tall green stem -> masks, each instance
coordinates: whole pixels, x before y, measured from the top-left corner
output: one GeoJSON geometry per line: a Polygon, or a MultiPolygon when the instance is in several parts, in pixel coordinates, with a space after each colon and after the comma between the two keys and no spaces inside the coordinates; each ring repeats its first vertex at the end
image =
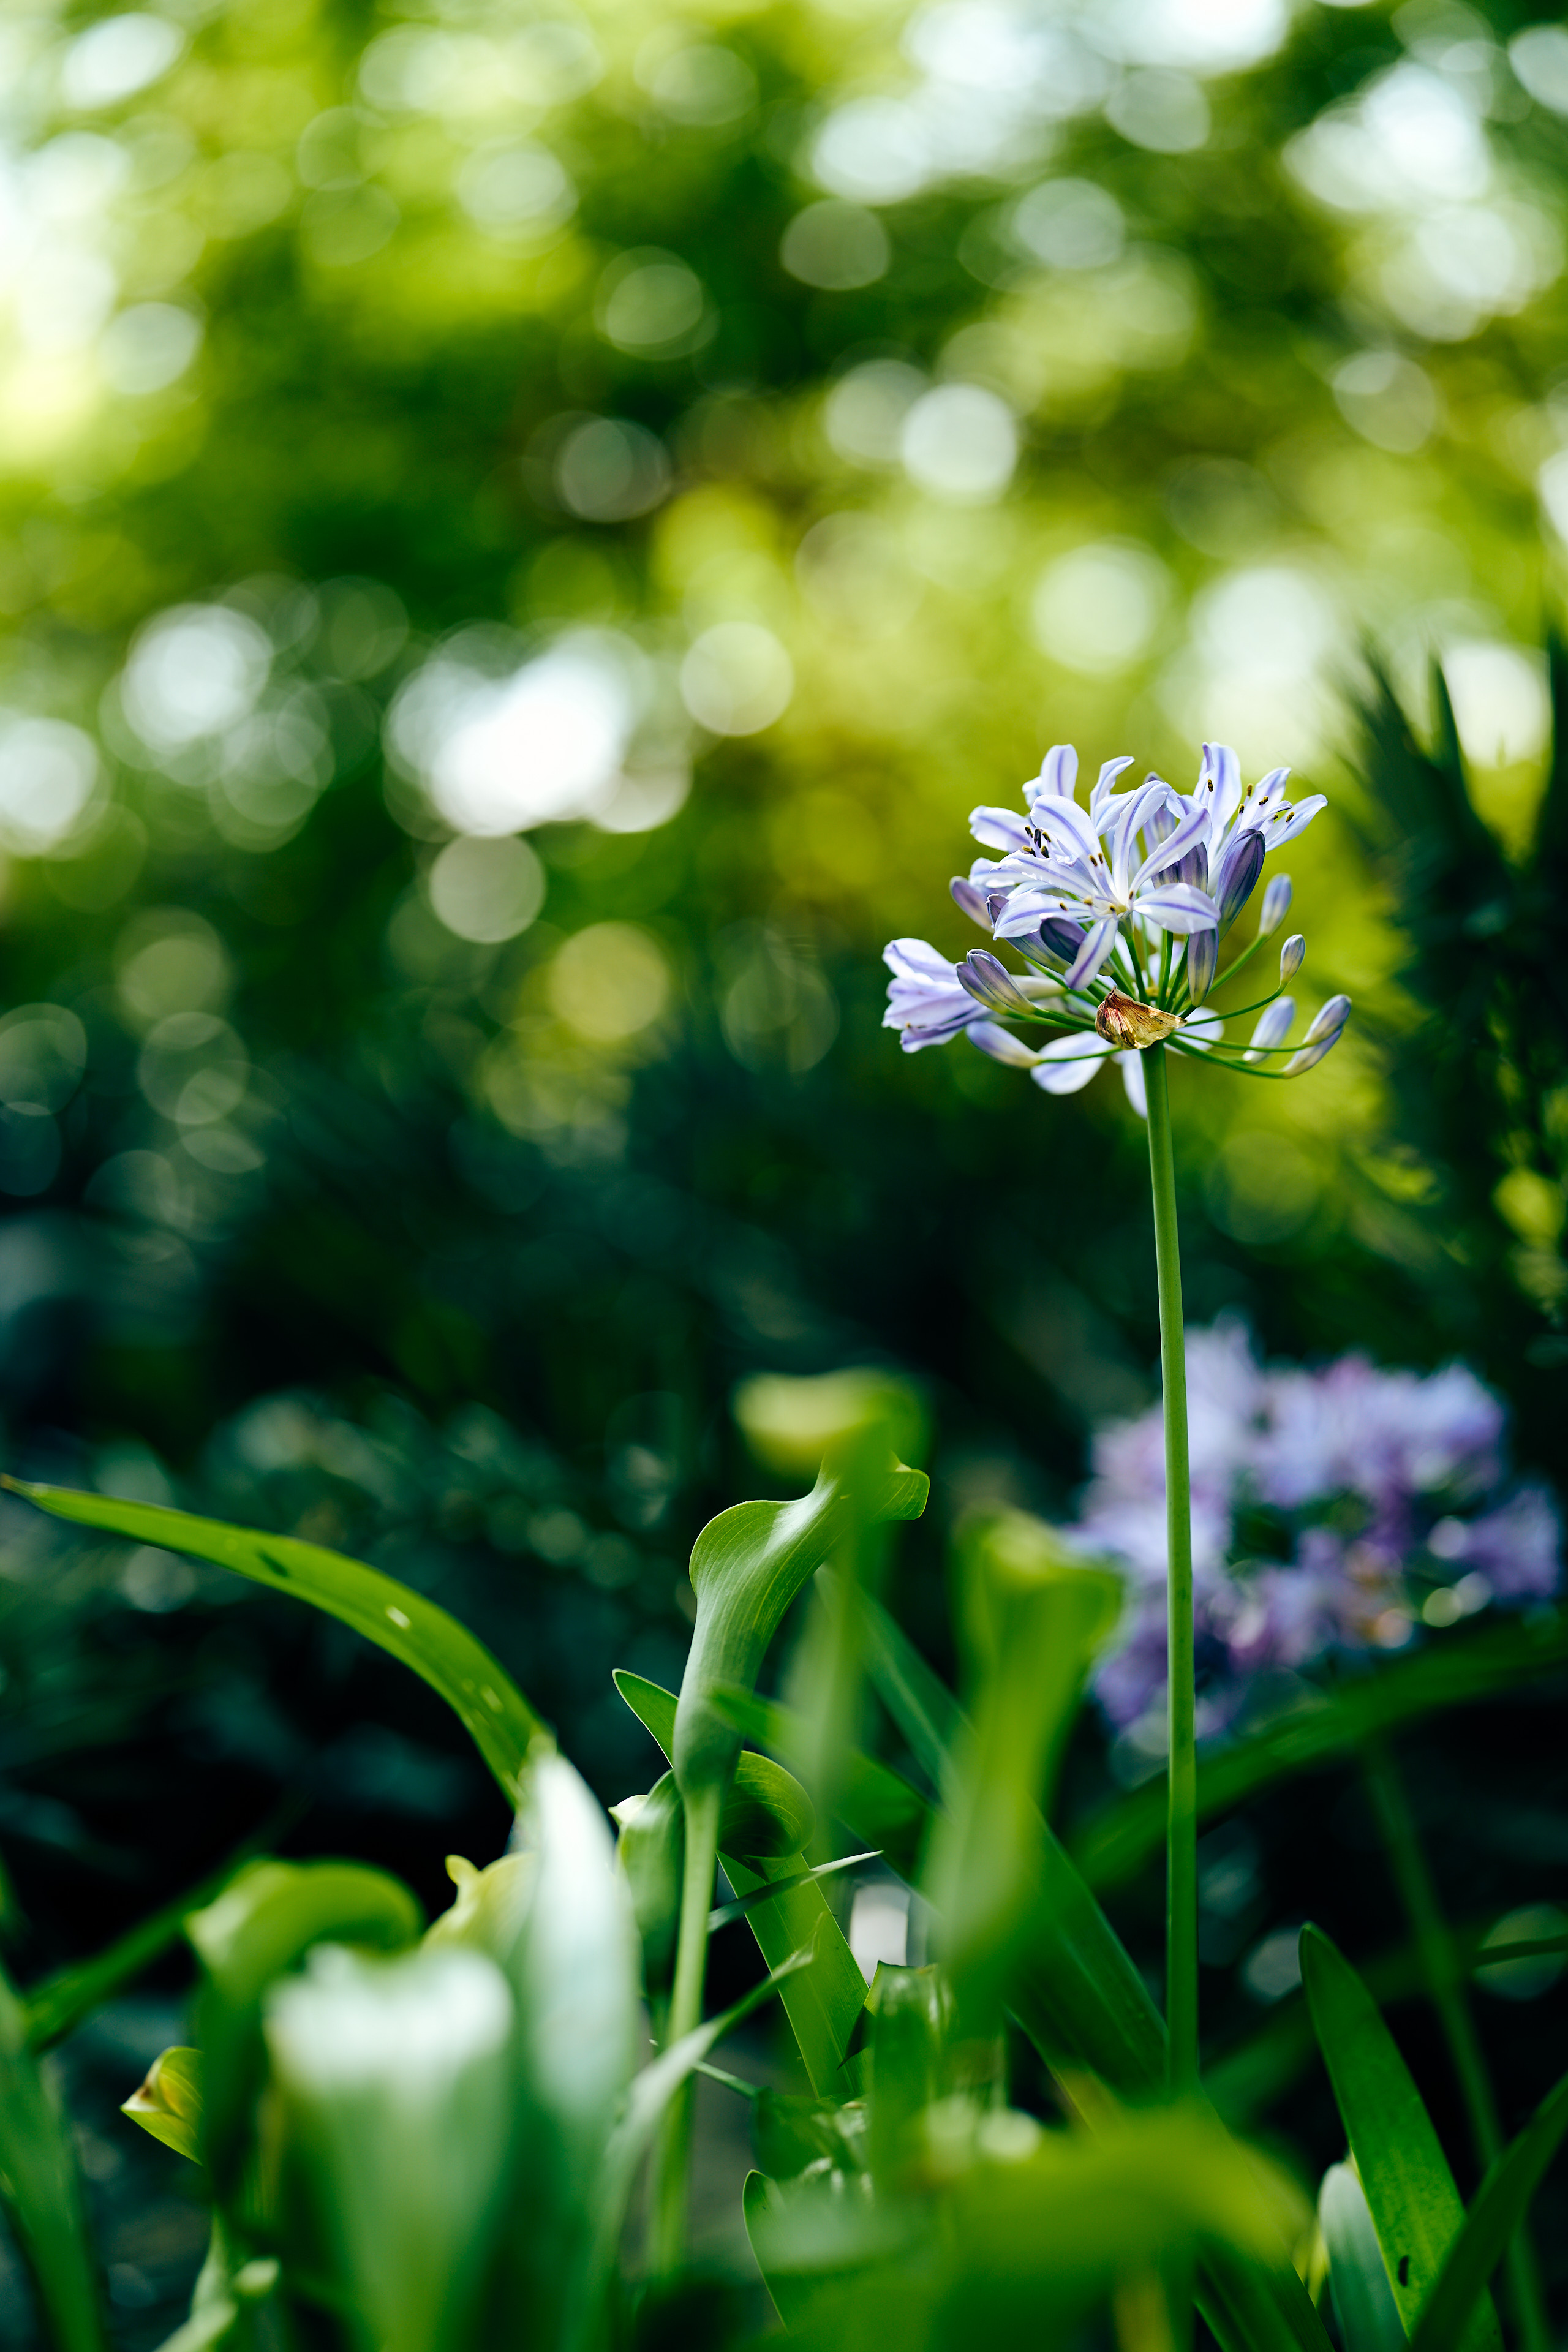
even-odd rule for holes
{"type": "MultiPolygon", "coordinates": [[[[1367,1740],[1362,1751],[1369,1794],[1415,1938],[1426,1990],[1438,2017],[1457,2075],[1479,2168],[1486,2172],[1502,2149],[1502,2134],[1495,2097],[1448,1927],[1443,1916],[1418,1831],[1394,1758],[1385,1740],[1374,1737],[1367,1740]]],[[[1514,2315],[1525,2352],[1551,2352],[1552,2337],[1534,2252],[1524,2225],[1510,2242],[1507,2259],[1507,2277],[1514,2315]]]]}
{"type": "MultiPolygon", "coordinates": [[[[723,1792],[715,1787],[685,1801],[685,1852],[680,1922],[665,2046],[671,2049],[701,2022],[710,1914],[713,1894],[723,1792]]],[[[665,2123],[654,2200],[652,2255],[655,2271],[664,2275],[679,2268],[684,2254],[694,2084],[689,2082],[674,2096],[665,2123]]]]}
{"type": "Polygon", "coordinates": [[[1166,1989],[1169,2086],[1173,2096],[1195,2091],[1198,2084],[1198,2020],[1194,1607],[1188,1431],[1183,1310],[1174,1176],[1165,1047],[1156,1045],[1143,1053],[1155,1236],[1163,1402],[1168,1559],[1168,1780],[1166,1989]]]}

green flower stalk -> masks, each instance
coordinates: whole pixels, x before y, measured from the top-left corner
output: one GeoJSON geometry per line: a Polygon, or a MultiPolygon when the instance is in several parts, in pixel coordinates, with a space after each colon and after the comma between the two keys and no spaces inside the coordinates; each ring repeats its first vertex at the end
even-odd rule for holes
{"type": "Polygon", "coordinates": [[[1298,836],[1325,803],[1321,794],[1290,802],[1282,768],[1245,787],[1234,751],[1205,744],[1195,791],[1184,795],[1153,774],[1131,791],[1115,789],[1130,758],[1105,762],[1085,807],[1076,799],[1077,752],[1056,745],[1025,791],[1026,814],[985,806],[972,813],[974,837],[991,852],[950,886],[954,900],[996,943],[951,963],[923,940],[894,940],[884,954],[892,975],[886,1019],[909,1052],[961,1036],[1054,1095],[1075,1092],[1114,1059],[1133,1106],[1148,1121],[1155,1237],[1166,1465],[1169,1642],[1166,2000],[1171,2095],[1191,2093],[1199,2078],[1193,1574],[1185,1365],[1168,1057],[1197,1054],[1248,1077],[1293,1077],[1314,1066],[1340,1039],[1351,1010],[1348,997],[1331,995],[1292,1048],[1296,1004],[1283,992],[1304,962],[1304,939],[1286,939],[1274,987],[1223,1017],[1208,1008],[1210,993],[1237,975],[1283,921],[1291,899],[1288,877],[1267,883],[1255,938],[1220,970],[1221,950],[1258,883],[1268,853],[1298,836]],[[1226,1038],[1226,1019],[1259,1016],[1245,1045],[1226,1038]],[[1011,970],[994,948],[1010,947],[1026,969],[1011,970]]]}

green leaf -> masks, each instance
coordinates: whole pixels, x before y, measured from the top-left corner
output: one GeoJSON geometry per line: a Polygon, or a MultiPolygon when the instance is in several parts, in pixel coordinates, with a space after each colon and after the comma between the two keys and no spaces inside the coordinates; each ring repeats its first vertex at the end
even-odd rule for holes
{"type": "MultiPolygon", "coordinates": [[[[1255,1792],[1299,1771],[1321,1768],[1356,1753],[1370,1737],[1454,1706],[1491,1697],[1558,1667],[1568,1658],[1568,1611],[1509,1620],[1470,1632],[1449,1633],[1407,1657],[1379,1664],[1375,1672],[1342,1678],[1332,1692],[1314,1697],[1261,1731],[1199,1759],[1197,1803],[1200,1820],[1226,1811],[1255,1792]]],[[[1074,1851],[1090,1885],[1102,1887],[1122,1883],[1162,1850],[1165,1832],[1166,1787],[1161,1775],[1092,1815],[1074,1839],[1074,1851]]]]}
{"type": "MultiPolygon", "coordinates": [[[[774,1858],[734,1855],[721,1840],[720,1856],[738,1896],[751,1897],[775,1881],[792,1881],[775,1897],[746,1911],[747,1922],[770,1969],[776,1971],[791,1956],[804,1949],[812,1953],[810,1965],[781,1984],[781,1998],[814,2089],[823,2095],[845,2092],[842,2064],[866,1996],[865,1979],[818,1886],[811,1879],[804,1854],[774,1858]]],[[[675,1741],[677,1703],[671,1695],[646,1679],[617,1669],[614,1679],[623,1698],[661,1746],[675,1741]]],[[[752,1778],[756,1767],[770,1763],[745,1751],[739,1757],[735,1787],[772,1785],[752,1778]]]]}
{"type": "Polygon", "coordinates": [[[1365,2195],[1355,2171],[1347,2164],[1330,2167],[1321,2185],[1318,2212],[1329,2260],[1329,2284],[1346,2352],[1402,2352],[1406,2338],[1365,2195]]]}
{"type": "Polygon", "coordinates": [[[535,1744],[550,1745],[550,1733],[489,1652],[447,1612],[389,1576],[357,1560],[300,1539],[229,1526],[164,1507],[5,1479],[2,1484],[55,1517],[135,1541],[193,1555],[310,1603],[347,1624],[418,1675],[455,1710],[512,1805],[517,1804],[524,1763],[535,1744]]]}
{"type": "Polygon", "coordinates": [[[1411,2339],[1411,2352],[1457,2352],[1488,2281],[1523,2220],[1536,2189],[1568,2128],[1568,2077],[1563,2076],[1542,2103],[1530,2123],[1490,2168],[1424,2306],[1411,2339]]]}
{"type": "Polygon", "coordinates": [[[70,2137],[27,2042],[26,2011],[4,1972],[0,1970],[0,2186],[21,2252],[30,2270],[56,2352],[106,2352],[95,2266],[88,2241],[80,2187],[70,2137]]]}
{"type": "MultiPolygon", "coordinates": [[[[895,1770],[856,1749],[845,1757],[837,1796],[837,1815],[867,1846],[875,1848],[900,1875],[913,1884],[936,1811],[926,1799],[895,1770]]],[[[780,1703],[727,1686],[714,1692],[714,1704],[743,1736],[784,1753],[798,1753],[804,1730],[799,1717],[780,1703]]],[[[737,1777],[747,1769],[747,1753],[742,1751],[737,1777]]]]}
{"type": "Polygon", "coordinates": [[[770,2269],[772,2245],[784,2219],[784,2204],[775,2181],[755,2168],[747,2174],[742,2189],[742,2215],[752,2253],[775,2311],[784,2328],[793,2333],[809,2322],[821,2297],[812,2282],[784,2269],[770,2269]]]}
{"type": "Polygon", "coordinates": [[[772,1637],[789,1605],[813,1574],[857,1528],[875,1521],[919,1517],[929,1494],[929,1480],[890,1455],[873,1460],[862,1447],[851,1452],[844,1467],[826,1461],[811,1494],[795,1500],[746,1502],[721,1513],[703,1528],[694,1547],[689,1570],[698,1609],[679,1702],[671,1759],[684,1797],[727,1785],[740,1750],[740,1736],[712,1701],[721,1685],[752,1689],[772,1637]]]}
{"type": "Polygon", "coordinates": [[[246,2158],[250,2110],[261,2081],[260,2002],[270,1981],[295,1965],[314,1943],[328,1941],[396,1950],[414,1941],[424,1924],[419,1906],[407,1889],[384,1873],[361,1865],[330,1862],[299,1864],[272,1861],[248,1864],[213,1903],[188,1916],[184,1928],[205,1972],[198,2011],[205,2077],[204,2155],[221,2200],[232,2195],[246,2158]]]}
{"type": "Polygon", "coordinates": [[[631,1800],[614,1810],[620,1827],[616,1855],[630,1891],[641,1943],[645,1988],[651,2001],[668,2000],[672,1982],[682,1883],[684,1846],[684,1812],[672,1772],[667,1771],[647,1795],[631,1800]]]}
{"type": "MultiPolygon", "coordinates": [[[[1300,1934],[1302,1976],[1307,2000],[1403,2323],[1412,2329],[1464,2221],[1464,2209],[1438,2140],[1408,2070],[1370,1994],[1354,1970],[1321,1932],[1309,1926],[1300,1934]]],[[[1488,2297],[1460,2339],[1467,2352],[1500,2352],[1501,2334],[1488,2297]]]]}
{"type": "MultiPolygon", "coordinates": [[[[1026,1928],[1021,1933],[1007,1996],[1010,2008],[1047,2063],[1087,2066],[1124,2096],[1139,2097],[1161,2091],[1165,2074],[1164,2026],[1147,1987],[1070,1857],[1047,1824],[1042,1824],[1038,1883],[1026,1928]]],[[[858,1755],[840,1792],[840,1810],[847,1826],[910,1881],[937,1813],[933,1808],[889,1768],[858,1755]]],[[[715,1698],[744,1735],[788,1748],[792,1728],[788,1710],[754,1696],[721,1690],[715,1698]]],[[[940,1780],[949,1768],[937,1752],[932,1778],[940,1780]]],[[[950,1719],[962,1723],[955,1701],[950,1719]]]]}
{"type": "Polygon", "coordinates": [[[1042,1521],[1011,1511],[973,1524],[960,1544],[958,1564],[963,1628],[973,1696],[971,1724],[947,1755],[948,1818],[933,1837],[924,1891],[944,1920],[949,1963],[959,1981],[979,1969],[994,1979],[1011,1956],[1040,1877],[1043,1821],[1056,1763],[1074,1716],[1089,1661],[1120,1614],[1121,1580],[1083,1564],[1042,1521]]]}
{"type": "Polygon", "coordinates": [[[152,2136],[192,2161],[199,2162],[202,2106],[202,2062],[200,2051],[186,2047],[173,2047],[155,2059],[141,2086],[121,2105],[121,2110],[152,2136]]]}
{"type": "Polygon", "coordinates": [[[964,1717],[956,1699],[912,1644],[886,1608],[873,1601],[867,1607],[868,1669],[872,1681],[914,1758],[935,1789],[942,1790],[947,1757],[963,1727],[964,1717]]]}
{"type": "Polygon", "coordinates": [[[810,1950],[796,1951],[726,2011],[708,2021],[655,2059],[634,2080],[625,2113],[607,2144],[591,2208],[595,2222],[595,2273],[599,2291],[611,2273],[637,2168],[673,2099],[716,2045],[766,2000],[815,1963],[810,1950]]]}
{"type": "MultiPolygon", "coordinates": [[[[720,1849],[726,1853],[774,1859],[796,1855],[808,1844],[815,1831],[815,1812],[807,1794],[792,1774],[771,1758],[743,1749],[740,1754],[721,1818],[720,1849]]],[[[619,1695],[668,1757],[672,1754],[679,1702],[674,1694],[629,1671],[616,1669],[613,1677],[619,1695]]]]}

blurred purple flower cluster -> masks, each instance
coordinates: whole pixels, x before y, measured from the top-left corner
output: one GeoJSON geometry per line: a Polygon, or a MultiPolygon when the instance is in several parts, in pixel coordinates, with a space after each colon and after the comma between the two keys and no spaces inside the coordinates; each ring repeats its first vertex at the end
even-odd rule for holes
{"type": "MultiPolygon", "coordinates": [[[[1562,1523],[1553,1496],[1541,1483],[1505,1484],[1504,1406],[1461,1364],[1426,1375],[1382,1369],[1352,1353],[1317,1371],[1261,1367],[1243,1323],[1227,1318],[1187,1337],[1200,1737],[1224,1731],[1261,1691],[1335,1652],[1402,1649],[1423,1625],[1442,1628],[1489,1605],[1537,1601],[1556,1592],[1562,1577],[1562,1523]]],[[[1096,1693],[1112,1725],[1149,1745],[1163,1724],[1166,1672],[1164,1470],[1161,1409],[1101,1431],[1074,1538],[1122,1565],[1130,1589],[1120,1643],[1098,1673],[1096,1693]]]]}

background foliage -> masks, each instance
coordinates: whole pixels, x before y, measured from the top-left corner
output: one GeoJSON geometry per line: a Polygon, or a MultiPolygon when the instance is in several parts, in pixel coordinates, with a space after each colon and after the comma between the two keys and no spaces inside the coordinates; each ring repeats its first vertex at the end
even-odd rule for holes
{"type": "MultiPolygon", "coordinates": [[[[901,1613],[940,1648],[939,1529],[978,1499],[1068,1506],[1094,1420],[1145,1402],[1154,1347],[1142,1134],[1110,1088],[1059,1107],[966,1051],[905,1058],[878,1025],[886,938],[963,939],[943,895],[974,801],[1007,799],[1052,740],[1139,755],[1184,782],[1206,734],[1331,793],[1292,865],[1316,990],[1356,998],[1355,1026],[1309,1087],[1232,1089],[1183,1066],[1178,1110],[1190,1312],[1244,1311],[1268,1351],[1468,1360],[1511,1399],[1521,1461],[1548,1467],[1562,1413],[1565,1108],[1556,876],[1563,828],[1541,645],[1568,523],[1562,276],[1568,39],[1526,7],[1127,0],[1114,6],[410,6],[192,4],[121,16],[16,7],[4,22],[0,831],[8,857],[0,944],[0,1393],[16,1468],[154,1502],[175,1499],[360,1552],[441,1599],[508,1659],[605,1799],[646,1784],[653,1753],[609,1691],[612,1663],[674,1683],[688,1635],[678,1588],[692,1533],[742,1486],[724,1404],[742,1371],[890,1359],[928,1382],[940,1433],[932,1519],[905,1543],[901,1613]],[[1458,736],[1428,703],[1429,654],[1445,656],[1458,736]],[[1370,642],[1416,729],[1365,683],[1370,642]]],[[[437,1709],[351,1641],[153,1549],[85,1550],[16,1514],[0,1582],[0,1818],[19,1972],[63,1960],[196,1876],[282,1802],[300,1849],[381,1855],[436,1900],[447,1845],[492,1852],[505,1817],[437,1709]]],[[[1567,1796],[1513,1707],[1448,1858],[1465,1913],[1568,1859],[1567,1796]]],[[[1280,1899],[1342,1923],[1272,1855],[1362,1901],[1315,1795],[1264,1828],[1249,1937],[1280,1899]]]]}

